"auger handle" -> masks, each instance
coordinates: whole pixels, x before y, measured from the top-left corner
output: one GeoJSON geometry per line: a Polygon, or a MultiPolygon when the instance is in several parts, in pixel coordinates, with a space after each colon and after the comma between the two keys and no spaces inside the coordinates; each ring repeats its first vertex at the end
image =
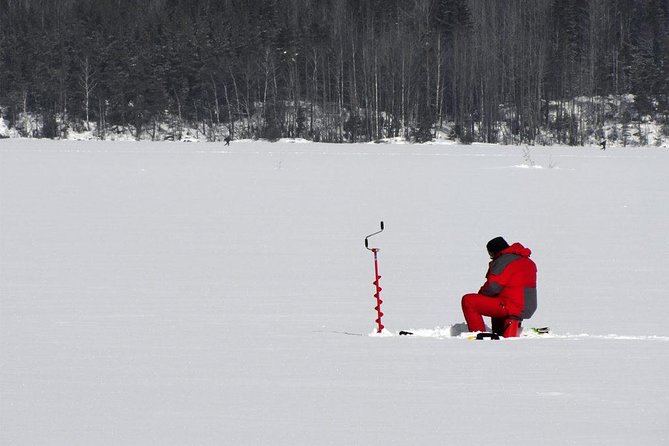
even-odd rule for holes
{"type": "Polygon", "coordinates": [[[373,251],[373,250],[377,248],[369,248],[369,244],[368,239],[371,237],[380,233],[384,230],[384,223],[382,220],[380,223],[380,230],[371,234],[367,236],[366,237],[364,243],[365,241],[365,247],[369,250],[373,251]]]}

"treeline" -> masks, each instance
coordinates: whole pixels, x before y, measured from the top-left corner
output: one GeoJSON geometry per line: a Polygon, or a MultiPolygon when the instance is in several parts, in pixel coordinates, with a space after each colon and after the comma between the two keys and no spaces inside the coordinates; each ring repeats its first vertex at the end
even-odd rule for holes
{"type": "Polygon", "coordinates": [[[301,137],[317,141],[368,141],[396,135],[425,141],[447,126],[462,141],[498,142],[503,134],[519,142],[535,143],[541,134],[551,134],[553,142],[580,144],[586,132],[600,132],[608,110],[594,104],[585,127],[574,98],[634,94],[636,113],[666,120],[669,112],[669,0],[122,0],[0,0],[0,103],[11,126],[21,129],[21,117],[32,114],[43,118],[39,136],[57,137],[65,122],[81,130],[92,125],[101,138],[114,127],[132,128],[138,137],[167,122],[178,139],[184,126],[197,126],[213,140],[228,131],[235,137],[301,137]]]}

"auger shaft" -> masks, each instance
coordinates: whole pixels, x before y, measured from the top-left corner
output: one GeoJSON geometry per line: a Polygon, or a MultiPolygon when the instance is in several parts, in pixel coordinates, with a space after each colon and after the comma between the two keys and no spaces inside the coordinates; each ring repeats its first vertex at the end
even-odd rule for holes
{"type": "Polygon", "coordinates": [[[377,317],[376,321],[377,327],[377,333],[381,333],[385,327],[382,323],[382,318],[383,314],[381,308],[382,301],[380,297],[380,293],[382,290],[379,283],[381,276],[379,275],[377,254],[379,250],[375,247],[372,251],[374,256],[375,274],[375,280],[373,283],[376,288],[376,292],[374,295],[377,304],[375,308],[377,312],[377,317]]]}

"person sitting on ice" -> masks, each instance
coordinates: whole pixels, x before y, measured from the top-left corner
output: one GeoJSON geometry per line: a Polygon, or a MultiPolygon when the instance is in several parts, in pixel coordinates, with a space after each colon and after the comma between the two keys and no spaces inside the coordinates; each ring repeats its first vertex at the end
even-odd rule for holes
{"type": "Polygon", "coordinates": [[[536,274],[537,270],[535,263],[530,258],[531,250],[518,243],[508,244],[503,237],[496,237],[488,242],[486,247],[491,259],[486,276],[486,281],[477,293],[465,294],[462,299],[462,309],[470,332],[485,332],[485,326],[483,316],[491,317],[492,332],[497,335],[507,337],[516,337],[520,335],[522,320],[530,318],[536,310],[537,306],[536,274]]]}

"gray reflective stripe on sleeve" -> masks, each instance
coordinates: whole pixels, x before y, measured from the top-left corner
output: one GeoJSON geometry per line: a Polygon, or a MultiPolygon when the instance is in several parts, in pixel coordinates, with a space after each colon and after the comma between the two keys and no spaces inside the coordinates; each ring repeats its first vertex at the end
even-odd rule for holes
{"type": "Polygon", "coordinates": [[[524,306],[523,311],[521,314],[521,318],[525,319],[529,319],[533,315],[537,308],[537,292],[536,288],[525,288],[524,291],[524,306]]]}
{"type": "Polygon", "coordinates": [[[522,256],[514,254],[504,254],[493,261],[490,267],[490,273],[497,275],[501,274],[508,265],[522,256]]]}
{"type": "Polygon", "coordinates": [[[488,296],[495,296],[499,294],[503,289],[503,287],[500,283],[490,282],[481,290],[481,294],[488,296]]]}

